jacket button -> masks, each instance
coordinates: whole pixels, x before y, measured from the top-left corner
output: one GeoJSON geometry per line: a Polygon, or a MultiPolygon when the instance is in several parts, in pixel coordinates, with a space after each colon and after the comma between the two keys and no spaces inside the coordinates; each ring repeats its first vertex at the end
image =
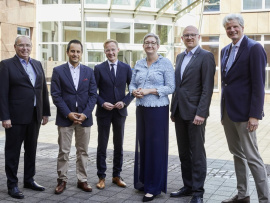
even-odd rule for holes
{"type": "Polygon", "coordinates": [[[224,85],[227,86],[227,84],[224,85]]]}

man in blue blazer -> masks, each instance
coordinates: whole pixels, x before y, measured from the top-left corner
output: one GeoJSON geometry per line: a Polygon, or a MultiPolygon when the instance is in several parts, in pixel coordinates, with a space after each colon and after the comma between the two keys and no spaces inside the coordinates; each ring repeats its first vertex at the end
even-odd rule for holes
{"type": "Polygon", "coordinates": [[[20,199],[24,198],[23,193],[19,191],[17,174],[22,143],[24,143],[24,187],[34,190],[42,191],[46,189],[34,181],[35,169],[36,152],[38,136],[41,122],[44,126],[48,121],[48,116],[50,116],[50,107],[47,87],[44,72],[40,62],[30,57],[32,46],[31,40],[25,36],[18,36],[15,41],[14,48],[17,54],[12,58],[1,61],[0,66],[0,119],[5,130],[6,135],[5,152],[5,168],[7,179],[8,193],[11,197],[20,199]]]}
{"type": "Polygon", "coordinates": [[[127,107],[131,101],[131,97],[129,93],[126,93],[126,86],[130,84],[132,73],[130,66],[118,60],[118,54],[119,50],[117,41],[111,39],[104,42],[104,52],[108,60],[96,66],[94,70],[97,86],[99,90],[97,101],[97,106],[96,113],[98,129],[98,137],[97,160],[97,174],[99,178],[99,181],[96,186],[100,189],[105,188],[106,166],[106,153],[111,123],[113,128],[114,158],[113,159],[113,177],[112,182],[121,187],[126,187],[126,185],[120,176],[120,172],[122,171],[123,155],[124,126],[127,114],[127,107]]]}
{"type": "Polygon", "coordinates": [[[76,164],[77,180],[78,178],[77,187],[86,192],[90,192],[93,190],[87,182],[88,145],[90,137],[90,127],[93,125],[92,114],[96,101],[97,95],[97,89],[93,70],[79,63],[83,52],[83,47],[80,41],[76,40],[72,40],[68,43],[67,50],[67,55],[70,59],[67,63],[54,68],[51,83],[51,93],[53,101],[57,108],[56,125],[58,126],[58,130],[59,138],[58,136],[59,152],[57,162],[58,183],[55,189],[55,194],[60,194],[65,190],[68,177],[67,178],[69,156],[73,132],[75,131],[75,144],[77,152],[76,153],[77,159],[76,164]]]}
{"type": "Polygon", "coordinates": [[[265,166],[259,153],[256,138],[256,131],[259,121],[264,115],[263,111],[264,99],[264,93],[266,58],[266,54],[263,48],[260,44],[244,35],[244,20],[240,14],[228,14],[223,20],[223,25],[228,36],[233,42],[221,50],[221,77],[222,87],[221,106],[222,122],[230,151],[233,155],[237,180],[237,186],[238,194],[232,198],[223,201],[223,203],[239,202],[250,202],[249,191],[249,168],[253,176],[257,190],[258,198],[260,203],[269,203],[269,189],[267,176],[265,166]]]}

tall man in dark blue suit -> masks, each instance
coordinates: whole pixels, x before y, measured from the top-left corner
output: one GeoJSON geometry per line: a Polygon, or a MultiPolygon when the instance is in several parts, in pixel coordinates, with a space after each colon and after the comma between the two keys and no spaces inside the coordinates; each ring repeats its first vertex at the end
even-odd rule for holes
{"type": "Polygon", "coordinates": [[[120,176],[120,172],[122,171],[123,155],[124,126],[127,114],[127,107],[131,101],[131,97],[129,93],[126,94],[126,86],[130,84],[132,73],[130,66],[118,60],[118,54],[119,50],[117,41],[111,39],[104,42],[104,52],[108,60],[96,66],[94,71],[97,85],[99,91],[97,101],[97,108],[96,112],[98,129],[98,137],[97,160],[97,174],[99,178],[99,181],[96,186],[100,189],[105,188],[106,166],[106,153],[111,123],[113,128],[114,158],[113,159],[113,177],[112,182],[121,187],[126,187],[126,185],[120,176]]]}
{"type": "Polygon", "coordinates": [[[265,166],[259,153],[256,138],[256,131],[259,121],[264,115],[263,111],[264,99],[265,69],[267,60],[265,51],[260,44],[244,35],[244,20],[240,14],[228,14],[223,20],[223,25],[228,36],[233,42],[221,50],[221,66],[222,96],[221,104],[222,122],[226,136],[230,152],[233,154],[237,181],[237,186],[238,194],[231,198],[222,202],[227,203],[237,202],[246,203],[250,202],[249,191],[249,169],[253,175],[260,203],[269,203],[269,189],[267,176],[265,166]]]}
{"type": "Polygon", "coordinates": [[[41,121],[44,126],[48,121],[48,116],[50,116],[50,109],[47,86],[42,66],[40,62],[30,57],[32,46],[31,40],[25,36],[21,36],[16,38],[14,46],[16,54],[13,58],[1,61],[0,66],[0,119],[5,130],[6,135],[5,152],[5,168],[7,179],[8,193],[11,197],[20,199],[25,198],[23,194],[18,188],[18,181],[17,174],[22,143],[24,142],[24,187],[41,191],[46,189],[42,186],[38,185],[34,180],[37,142],[41,121]]]}
{"type": "Polygon", "coordinates": [[[88,145],[90,138],[90,127],[93,125],[92,114],[96,101],[97,95],[97,89],[93,70],[79,63],[83,52],[83,47],[80,41],[76,40],[71,40],[67,47],[67,55],[70,59],[67,63],[54,68],[51,83],[51,93],[53,101],[57,108],[56,125],[58,126],[58,130],[59,138],[58,136],[59,152],[57,162],[58,183],[55,189],[55,194],[60,194],[65,190],[68,177],[67,178],[69,156],[73,132],[75,131],[75,144],[77,152],[76,153],[77,159],[76,164],[77,180],[78,178],[77,187],[86,192],[90,192],[93,190],[87,182],[88,145]]]}

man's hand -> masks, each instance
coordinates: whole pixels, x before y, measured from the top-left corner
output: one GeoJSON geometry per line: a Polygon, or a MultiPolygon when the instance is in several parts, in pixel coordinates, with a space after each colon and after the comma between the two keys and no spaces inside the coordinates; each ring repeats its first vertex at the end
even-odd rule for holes
{"type": "Polygon", "coordinates": [[[3,121],[2,122],[2,126],[6,129],[11,128],[12,127],[11,120],[5,120],[3,121]]]}
{"type": "Polygon", "coordinates": [[[254,131],[258,128],[259,122],[260,121],[256,118],[250,117],[248,122],[247,129],[250,131],[248,132],[253,132],[254,131]]]}
{"type": "Polygon", "coordinates": [[[80,113],[77,114],[78,118],[75,122],[74,120],[74,124],[82,124],[83,122],[86,118],[85,114],[82,113],[78,114],[80,113]]]}
{"type": "Polygon", "coordinates": [[[124,102],[121,101],[117,102],[114,106],[115,108],[120,109],[124,108],[124,102]]]}
{"type": "Polygon", "coordinates": [[[172,122],[175,122],[175,117],[171,115],[170,117],[172,122]]]}
{"type": "Polygon", "coordinates": [[[46,125],[47,124],[49,119],[48,116],[43,116],[42,119],[42,125],[46,125]]]}
{"type": "Polygon", "coordinates": [[[202,125],[204,122],[205,118],[201,117],[197,115],[196,115],[194,119],[193,124],[198,125],[202,125]]]}
{"type": "Polygon", "coordinates": [[[104,109],[111,111],[113,109],[114,109],[115,106],[112,104],[108,102],[104,102],[102,106],[104,109]]]}
{"type": "Polygon", "coordinates": [[[73,121],[78,121],[78,119],[80,116],[78,115],[81,115],[76,112],[71,112],[68,114],[68,118],[72,121],[75,122],[73,121]]]}

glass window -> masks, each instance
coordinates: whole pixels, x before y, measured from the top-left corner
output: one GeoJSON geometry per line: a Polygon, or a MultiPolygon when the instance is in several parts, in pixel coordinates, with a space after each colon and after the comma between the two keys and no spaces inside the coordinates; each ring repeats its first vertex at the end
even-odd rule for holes
{"type": "Polygon", "coordinates": [[[137,44],[143,44],[143,37],[147,34],[151,32],[151,27],[153,27],[149,24],[143,24],[135,23],[134,26],[134,43],[137,44]]]}
{"type": "Polygon", "coordinates": [[[111,22],[110,34],[110,38],[113,39],[117,40],[120,43],[130,43],[130,23],[116,22],[111,22]]]}
{"type": "Polygon", "coordinates": [[[85,3],[88,4],[107,4],[108,2],[108,0],[85,0],[85,3]]]}
{"type": "Polygon", "coordinates": [[[80,0],[62,0],[62,3],[65,4],[80,4],[80,0]]]}
{"type": "Polygon", "coordinates": [[[42,0],[42,4],[58,4],[58,0],[42,0]]]}
{"type": "Polygon", "coordinates": [[[161,8],[169,1],[171,0],[156,0],[156,8],[161,8]]]}
{"type": "MultiPolygon", "coordinates": [[[[143,4],[141,6],[147,7],[151,7],[151,0],[145,0],[143,4]]],[[[142,1],[140,0],[136,0],[136,1],[135,5],[138,6],[138,4],[142,1]]]]}
{"type": "Polygon", "coordinates": [[[265,86],[265,90],[270,90],[270,70],[266,70],[266,75],[265,86]]]}
{"type": "Polygon", "coordinates": [[[88,63],[97,64],[102,62],[105,61],[105,57],[104,59],[105,56],[103,51],[99,51],[91,50],[92,51],[88,51],[88,63]]]}
{"type": "Polygon", "coordinates": [[[246,10],[261,9],[262,9],[262,1],[264,0],[243,0],[243,9],[246,10]]]}
{"type": "Polygon", "coordinates": [[[107,22],[86,22],[86,42],[104,42],[107,38],[107,22]]]}
{"type": "Polygon", "coordinates": [[[219,36],[203,36],[201,37],[202,41],[203,42],[219,42],[219,36]]]}
{"type": "Polygon", "coordinates": [[[67,51],[67,44],[63,45],[62,46],[62,61],[68,61],[68,58],[66,53],[67,51]]]}
{"type": "Polygon", "coordinates": [[[42,46],[41,52],[42,54],[42,60],[47,61],[58,61],[58,45],[52,44],[47,44],[49,45],[45,45],[47,46],[45,47],[42,46]]]}
{"type": "Polygon", "coordinates": [[[130,0],[113,0],[113,5],[130,5],[130,3],[131,5],[130,0]]]}
{"type": "Polygon", "coordinates": [[[18,36],[23,35],[30,37],[30,28],[21,27],[17,27],[17,34],[18,36]]]}
{"type": "Polygon", "coordinates": [[[216,65],[217,67],[219,60],[218,62],[219,58],[219,45],[217,44],[213,44],[215,45],[202,45],[202,48],[211,52],[212,52],[213,56],[214,55],[216,65]]]}
{"type": "Polygon", "coordinates": [[[251,40],[252,39],[256,41],[261,41],[261,35],[247,35],[247,38],[248,36],[251,40]]]}
{"type": "Polygon", "coordinates": [[[270,44],[265,44],[264,46],[265,52],[266,50],[267,60],[267,67],[270,67],[270,44]]]}
{"type": "Polygon", "coordinates": [[[69,42],[71,40],[76,39],[81,41],[81,22],[75,22],[69,21],[71,22],[63,22],[63,42],[69,42]]]}
{"type": "Polygon", "coordinates": [[[57,42],[58,40],[58,22],[41,22],[40,24],[41,28],[42,38],[42,42],[57,42]]]}
{"type": "Polygon", "coordinates": [[[171,26],[161,25],[157,25],[157,35],[159,36],[160,40],[160,44],[163,45],[168,45],[168,36],[170,32],[171,28],[171,26]]]}
{"type": "Polygon", "coordinates": [[[264,38],[265,41],[270,41],[270,35],[265,35],[264,38]]]}
{"type": "Polygon", "coordinates": [[[270,8],[270,0],[265,0],[265,8],[268,9],[270,8]]]}
{"type": "Polygon", "coordinates": [[[206,0],[204,6],[204,12],[213,12],[220,11],[220,0],[206,0]]]}

